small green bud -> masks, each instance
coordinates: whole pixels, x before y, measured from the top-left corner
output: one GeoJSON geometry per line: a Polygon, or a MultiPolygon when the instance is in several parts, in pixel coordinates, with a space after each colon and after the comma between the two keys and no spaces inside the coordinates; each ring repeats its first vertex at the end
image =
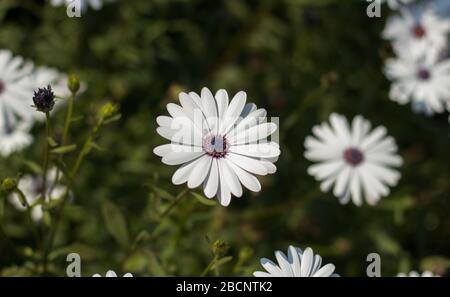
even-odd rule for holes
{"type": "Polygon", "coordinates": [[[74,94],[78,92],[80,88],[80,80],[79,76],[75,74],[71,74],[68,79],[68,87],[70,91],[74,94]]]}
{"type": "Polygon", "coordinates": [[[118,112],[119,108],[119,106],[118,105],[111,102],[107,102],[107,103],[103,105],[100,109],[99,113],[100,117],[105,119],[113,116],[118,112]]]}
{"type": "Polygon", "coordinates": [[[230,247],[225,241],[221,240],[217,240],[213,242],[212,247],[212,248],[214,255],[219,256],[224,256],[228,251],[230,247]]]}
{"type": "Polygon", "coordinates": [[[15,180],[11,178],[6,178],[2,181],[1,188],[2,190],[8,193],[10,193],[14,191],[17,187],[17,184],[15,180]]]}

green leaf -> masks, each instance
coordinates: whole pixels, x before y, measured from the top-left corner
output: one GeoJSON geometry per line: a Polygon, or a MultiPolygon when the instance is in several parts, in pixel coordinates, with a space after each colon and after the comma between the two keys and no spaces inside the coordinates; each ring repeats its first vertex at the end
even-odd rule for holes
{"type": "Polygon", "coordinates": [[[109,118],[106,120],[104,122],[105,125],[119,120],[121,119],[121,114],[118,114],[114,116],[109,118]]]}
{"type": "Polygon", "coordinates": [[[118,207],[110,201],[106,201],[102,206],[102,212],[106,225],[108,231],[114,238],[119,245],[124,248],[128,248],[129,244],[129,237],[125,219],[122,213],[118,207]]]}
{"type": "Polygon", "coordinates": [[[58,146],[58,143],[51,137],[47,137],[48,144],[52,147],[54,147],[58,146]]]}
{"type": "Polygon", "coordinates": [[[51,153],[54,154],[64,154],[69,153],[76,150],[77,147],[76,144],[72,144],[72,145],[63,146],[59,147],[56,148],[51,150],[51,153]]]}
{"type": "Polygon", "coordinates": [[[149,269],[149,270],[153,276],[157,276],[162,277],[167,275],[164,269],[160,263],[158,259],[155,254],[151,251],[150,250],[146,250],[145,252],[147,257],[147,261],[149,269]]]}
{"type": "Polygon", "coordinates": [[[208,199],[201,195],[197,193],[193,192],[190,193],[201,203],[208,206],[216,206],[217,204],[217,202],[216,201],[212,199],[208,199]]]}
{"type": "Polygon", "coordinates": [[[43,171],[41,166],[35,162],[33,161],[27,160],[23,160],[24,165],[29,168],[32,172],[38,175],[42,175],[42,173],[43,171]]]}
{"type": "Polygon", "coordinates": [[[136,273],[140,273],[144,272],[147,266],[147,258],[146,254],[141,251],[138,250],[126,258],[123,264],[122,270],[124,271],[136,273]]]}
{"type": "Polygon", "coordinates": [[[231,256],[226,256],[228,257],[224,257],[218,260],[213,264],[211,268],[214,269],[215,269],[231,261],[234,258],[231,256]]]}
{"type": "Polygon", "coordinates": [[[99,151],[106,151],[107,149],[103,147],[102,147],[98,144],[95,142],[91,142],[93,143],[90,143],[91,148],[95,149],[99,151]]]}
{"type": "Polygon", "coordinates": [[[70,245],[56,249],[49,254],[49,259],[53,261],[58,258],[62,257],[66,257],[67,255],[71,253],[75,253],[79,254],[82,260],[86,260],[86,261],[94,259],[97,255],[97,252],[92,248],[86,245],[78,243],[77,243],[70,245]]]}

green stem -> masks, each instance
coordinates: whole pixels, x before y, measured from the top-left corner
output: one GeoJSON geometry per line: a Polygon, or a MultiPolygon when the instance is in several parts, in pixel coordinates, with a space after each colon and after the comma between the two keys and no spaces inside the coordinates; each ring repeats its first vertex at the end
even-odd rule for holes
{"type": "Polygon", "coordinates": [[[164,218],[186,197],[188,196],[187,194],[189,191],[189,189],[184,189],[184,190],[177,195],[177,196],[171,203],[159,216],[159,221],[155,228],[154,228],[152,233],[150,235],[151,239],[154,239],[159,226],[160,226],[163,221],[164,218]]]}
{"type": "Polygon", "coordinates": [[[49,112],[46,112],[46,139],[45,137],[46,144],[43,167],[43,177],[42,196],[45,202],[46,201],[47,180],[47,175],[49,159],[50,146],[48,140],[51,134],[51,124],[49,112]]]}
{"type": "Polygon", "coordinates": [[[200,276],[201,277],[205,277],[209,272],[212,268],[213,266],[219,258],[216,254],[214,257],[208,265],[204,270],[200,276]]]}
{"type": "Polygon", "coordinates": [[[15,193],[20,196],[20,200],[25,204],[27,217],[28,223],[33,234],[34,239],[36,243],[36,246],[39,246],[39,237],[38,232],[32,218],[31,209],[31,207],[23,192],[18,188],[16,188],[15,193]]]}
{"type": "MultiPolygon", "coordinates": [[[[63,134],[62,139],[61,146],[65,146],[67,144],[68,136],[69,131],[72,120],[74,101],[76,93],[72,93],[70,97],[68,99],[68,107],[65,120],[63,134]]],[[[56,186],[59,180],[60,174],[60,169],[58,166],[55,179],[53,185],[50,190],[49,193],[50,197],[53,190],[56,186]]],[[[63,156],[62,154],[59,158],[60,162],[62,162],[63,156]]]]}
{"type": "Polygon", "coordinates": [[[88,154],[92,142],[99,129],[103,125],[104,119],[100,119],[96,125],[92,130],[90,134],[84,144],[77,158],[74,166],[71,171],[66,178],[69,184],[62,198],[62,204],[58,211],[55,223],[52,230],[50,232],[49,238],[47,246],[44,251],[43,262],[43,268],[44,274],[46,273],[48,261],[48,256],[53,247],[54,241],[56,235],[63,216],[62,215],[64,210],[67,203],[67,199],[70,194],[70,189],[72,186],[71,182],[75,176],[84,158],[88,154]]]}

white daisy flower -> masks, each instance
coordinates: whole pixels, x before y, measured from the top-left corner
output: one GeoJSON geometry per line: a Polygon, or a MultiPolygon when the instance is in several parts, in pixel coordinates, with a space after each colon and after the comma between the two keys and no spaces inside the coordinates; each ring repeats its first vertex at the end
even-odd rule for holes
{"type": "MultiPolygon", "coordinates": [[[[114,271],[110,270],[106,273],[105,277],[117,277],[117,275],[114,271]]],[[[132,277],[134,276],[130,273],[127,273],[122,276],[124,277],[132,277]]],[[[93,277],[102,277],[102,275],[98,274],[94,274],[93,277]]]]}
{"type": "Polygon", "coordinates": [[[261,258],[260,263],[267,272],[257,271],[252,274],[256,277],[336,277],[340,275],[334,273],[335,267],[333,264],[327,264],[321,267],[322,263],[322,259],[320,255],[314,255],[313,250],[308,247],[303,251],[299,248],[297,248],[289,245],[287,257],[282,251],[276,251],[275,255],[278,265],[266,258],[261,258]]]}
{"type": "Polygon", "coordinates": [[[431,112],[441,113],[446,110],[450,110],[450,59],[441,60],[431,54],[419,59],[405,53],[397,58],[387,59],[385,66],[385,71],[386,77],[392,81],[391,87],[389,96],[392,100],[401,104],[405,104],[411,102],[423,102],[431,112]]]}
{"type": "Polygon", "coordinates": [[[363,205],[363,196],[370,205],[375,205],[381,197],[389,195],[389,186],[395,186],[402,175],[391,167],[399,167],[402,163],[402,158],[396,154],[397,148],[394,138],[387,136],[387,129],[381,125],[370,132],[371,123],[358,114],[353,120],[351,128],[343,115],[333,114],[329,117],[331,126],[325,122],[314,127],[312,131],[315,137],[308,136],[305,141],[305,156],[308,160],[319,163],[308,167],[308,173],[321,182],[321,190],[326,193],[334,186],[333,193],[343,205],[352,200],[355,205],[363,205]]]}
{"type": "Polygon", "coordinates": [[[257,108],[255,104],[246,104],[246,93],[242,91],[236,94],[230,102],[226,90],[219,90],[214,97],[208,88],[203,88],[200,95],[193,92],[179,94],[181,106],[171,103],[166,106],[170,116],[161,116],[157,118],[158,127],[157,132],[163,137],[173,142],[154,148],[154,153],[162,158],[162,162],[168,165],[183,165],[173,174],[172,183],[179,185],[187,182],[188,188],[195,188],[203,184],[203,190],[206,197],[211,198],[217,195],[218,199],[223,206],[228,206],[232,196],[240,197],[243,193],[241,184],[248,189],[255,192],[260,191],[261,186],[258,180],[254,175],[265,175],[276,172],[276,168],[274,164],[280,153],[279,145],[273,141],[267,141],[268,137],[276,131],[278,125],[265,122],[266,110],[257,108]]]}
{"type": "MultiPolygon", "coordinates": [[[[41,204],[32,205],[42,196],[42,187],[43,185],[42,176],[37,177],[30,175],[24,175],[19,181],[18,187],[24,194],[26,198],[29,205],[32,206],[31,213],[32,219],[36,222],[41,221],[43,216],[43,210],[41,204]]],[[[57,200],[61,198],[66,191],[66,187],[59,183],[55,183],[57,172],[56,168],[48,170],[47,177],[47,184],[50,188],[48,192],[50,198],[46,198],[52,200],[57,200]]],[[[21,211],[26,211],[26,206],[22,205],[21,201],[16,193],[11,193],[8,198],[11,204],[17,209],[21,211]]]]}
{"type": "Polygon", "coordinates": [[[29,146],[33,142],[33,138],[30,132],[31,127],[31,123],[27,121],[18,121],[12,118],[10,119],[6,113],[2,118],[0,115],[0,156],[7,157],[13,153],[20,151],[29,146]]]}
{"type": "MultiPolygon", "coordinates": [[[[25,62],[23,58],[18,56],[14,57],[9,50],[0,50],[0,118],[5,116],[10,119],[14,119],[17,117],[28,120],[32,120],[33,116],[30,106],[32,102],[30,94],[33,94],[34,86],[31,77],[33,69],[33,64],[29,62],[25,62]]],[[[6,120],[2,119],[3,123],[6,120]]]]}
{"type": "Polygon", "coordinates": [[[382,33],[382,37],[393,42],[393,47],[400,56],[405,48],[411,52],[414,57],[419,57],[425,54],[430,54],[434,56],[438,56],[442,50],[446,47],[450,30],[450,20],[441,19],[434,13],[432,9],[425,9],[420,16],[416,17],[407,9],[400,9],[401,14],[390,17],[387,22],[384,30],[382,33]]]}
{"type": "Polygon", "coordinates": [[[398,272],[397,277],[439,277],[439,275],[437,275],[430,271],[425,271],[421,274],[416,271],[412,271],[407,274],[405,273],[399,273],[398,272]]]}

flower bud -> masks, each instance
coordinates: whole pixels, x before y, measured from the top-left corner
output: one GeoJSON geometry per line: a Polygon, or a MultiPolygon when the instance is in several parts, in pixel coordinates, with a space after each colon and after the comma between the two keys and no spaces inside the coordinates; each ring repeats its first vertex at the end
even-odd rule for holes
{"type": "Polygon", "coordinates": [[[13,192],[17,187],[17,184],[15,180],[11,178],[6,178],[2,181],[1,185],[1,188],[3,192],[9,193],[13,192]]]}
{"type": "Polygon", "coordinates": [[[100,108],[99,115],[100,117],[106,119],[111,117],[115,115],[117,112],[119,108],[119,106],[118,105],[111,102],[109,102],[105,104],[100,108]]]}
{"type": "Polygon", "coordinates": [[[225,255],[228,251],[230,247],[225,241],[221,240],[215,240],[212,245],[213,254],[220,257],[225,255]]]}
{"type": "Polygon", "coordinates": [[[80,80],[79,76],[75,74],[71,74],[68,79],[68,87],[70,91],[74,94],[78,92],[80,88],[80,80]]]}
{"type": "Polygon", "coordinates": [[[55,103],[54,98],[55,100],[55,96],[50,85],[48,86],[43,88],[39,88],[38,90],[34,92],[33,101],[36,108],[39,111],[46,113],[50,112],[53,108],[55,103]]]}

